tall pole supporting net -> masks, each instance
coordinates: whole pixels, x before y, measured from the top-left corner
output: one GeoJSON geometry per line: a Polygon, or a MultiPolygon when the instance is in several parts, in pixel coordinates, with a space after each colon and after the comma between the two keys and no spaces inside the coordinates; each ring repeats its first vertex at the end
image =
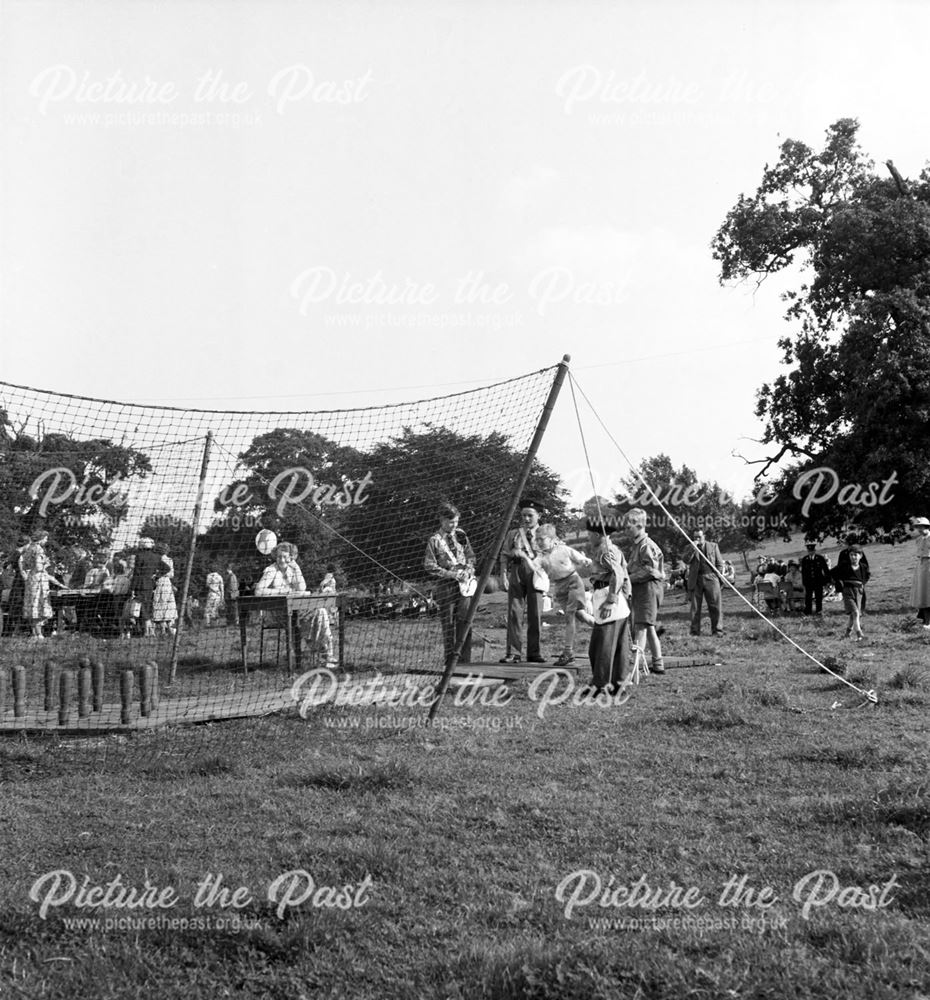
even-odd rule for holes
{"type": "MultiPolygon", "coordinates": [[[[437,616],[436,582],[423,565],[428,540],[437,529],[440,503],[454,503],[481,571],[481,586],[469,609],[473,623],[505,530],[534,466],[535,450],[567,365],[562,364],[468,392],[387,406],[315,412],[238,412],[191,410],[91,399],[0,383],[0,545],[4,563],[4,615],[0,649],[0,732],[43,737],[52,748],[67,735],[99,736],[85,746],[144,746],[146,753],[195,745],[204,728],[179,724],[267,716],[270,727],[295,714],[295,688],[306,673],[326,668],[335,677],[432,671],[437,679],[449,662],[448,639],[437,616]]],[[[229,740],[242,739],[235,723],[229,723],[229,740]]]]}

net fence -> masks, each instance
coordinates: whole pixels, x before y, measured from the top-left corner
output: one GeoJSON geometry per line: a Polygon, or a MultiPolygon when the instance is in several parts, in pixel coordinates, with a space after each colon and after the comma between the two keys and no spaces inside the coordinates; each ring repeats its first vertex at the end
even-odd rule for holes
{"type": "MultiPolygon", "coordinates": [[[[496,552],[492,551],[555,375],[555,366],[473,391],[389,406],[316,412],[239,412],[178,409],[83,398],[0,383],[0,548],[3,554],[3,622],[0,643],[0,732],[54,742],[78,734],[105,748],[143,742],[149,752],[164,743],[197,740],[198,722],[264,716],[267,727],[296,707],[301,677],[441,672],[455,637],[453,601],[496,552]],[[460,521],[451,528],[438,517],[443,503],[456,506],[460,521]]],[[[558,492],[557,476],[534,463],[525,494],[558,492]]],[[[472,633],[473,660],[499,653],[483,643],[480,614],[472,633]]]]}

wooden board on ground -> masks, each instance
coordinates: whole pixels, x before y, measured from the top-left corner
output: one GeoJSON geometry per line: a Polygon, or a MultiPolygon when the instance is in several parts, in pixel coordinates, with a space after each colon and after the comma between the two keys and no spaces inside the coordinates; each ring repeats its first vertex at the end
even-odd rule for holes
{"type": "Polygon", "coordinates": [[[195,698],[173,699],[162,699],[149,716],[141,716],[138,703],[133,704],[130,722],[123,724],[121,720],[121,705],[117,703],[104,704],[100,712],[94,712],[85,717],[79,717],[75,706],[67,723],[60,726],[58,711],[29,711],[19,718],[14,717],[12,710],[0,712],[0,732],[65,732],[84,733],[149,729],[174,725],[263,716],[294,707],[295,703],[289,687],[283,691],[260,693],[244,693],[195,698]]]}
{"type": "MultiPolygon", "coordinates": [[[[543,664],[519,663],[515,664],[504,664],[489,662],[474,662],[458,665],[453,672],[453,677],[465,677],[469,675],[507,680],[532,679],[549,670],[558,669],[575,673],[579,670],[577,663],[564,667],[555,667],[553,663],[543,664]]],[[[422,668],[409,670],[410,674],[441,676],[442,671],[422,668]]]]}
{"type": "Polygon", "coordinates": [[[710,665],[715,666],[720,666],[723,664],[718,660],[704,656],[692,657],[669,657],[667,656],[663,658],[663,663],[666,668],[672,668],[710,665]]]}

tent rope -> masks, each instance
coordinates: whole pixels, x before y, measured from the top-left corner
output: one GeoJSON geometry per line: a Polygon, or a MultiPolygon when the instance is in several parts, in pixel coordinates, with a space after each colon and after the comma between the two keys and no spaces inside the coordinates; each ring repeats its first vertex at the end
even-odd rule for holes
{"type": "MultiPolygon", "coordinates": [[[[721,579],[751,611],[764,621],[796,649],[822,670],[864,697],[869,702],[877,705],[878,699],[874,689],[867,690],[857,685],[828,667],[798,643],[743,595],[729,580],[721,579]]],[[[714,568],[704,554],[700,552],[691,538],[675,517],[664,504],[631,461],[599,415],[579,384],[578,391],[590,409],[596,419],[632,472],[648,492],[654,502],[663,512],[678,531],[708,565],[714,568]]],[[[575,395],[576,379],[571,372],[569,376],[572,389],[572,395],[580,427],[580,416],[575,395]]],[[[586,445],[584,445],[585,456],[593,484],[593,477],[586,445]]]]}

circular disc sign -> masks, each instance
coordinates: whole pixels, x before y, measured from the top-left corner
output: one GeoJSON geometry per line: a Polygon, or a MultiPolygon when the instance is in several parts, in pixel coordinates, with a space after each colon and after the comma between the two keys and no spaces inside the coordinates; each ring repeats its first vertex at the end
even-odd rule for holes
{"type": "Polygon", "coordinates": [[[264,555],[268,555],[272,553],[277,544],[277,539],[275,533],[269,529],[262,529],[256,536],[255,543],[258,550],[264,555]]]}

